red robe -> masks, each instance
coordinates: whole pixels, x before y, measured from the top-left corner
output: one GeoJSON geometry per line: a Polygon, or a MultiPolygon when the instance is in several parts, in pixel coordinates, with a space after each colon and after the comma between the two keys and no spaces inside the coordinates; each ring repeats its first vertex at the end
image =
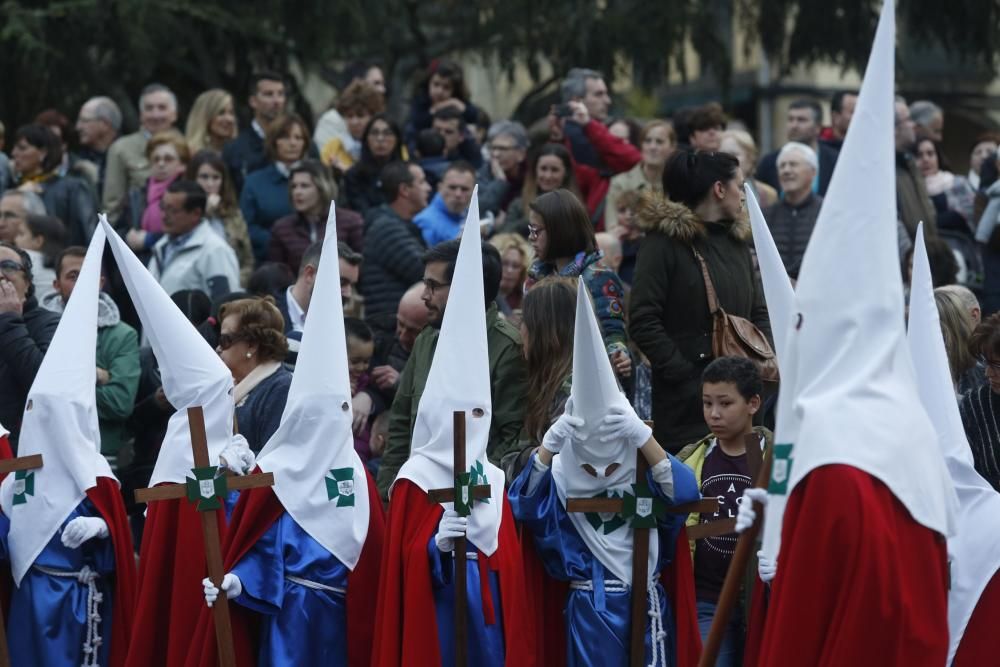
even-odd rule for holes
{"type": "MultiPolygon", "coordinates": [[[[346,601],[348,625],[348,666],[353,667],[369,667],[371,658],[382,551],[385,534],[385,520],[377,489],[370,475],[366,473],[370,503],[369,529],[358,563],[348,576],[346,601]]],[[[224,568],[227,573],[239,562],[281,515],[285,510],[271,487],[248,490],[242,493],[230,520],[230,530],[223,547],[224,568]]],[[[254,613],[238,604],[229,604],[238,667],[252,667],[257,664],[256,621],[254,613]]],[[[190,643],[192,648],[184,664],[188,667],[214,667],[217,663],[217,649],[213,615],[202,599],[196,632],[190,643]]]]}
{"type": "Polygon", "coordinates": [[[946,661],[949,646],[947,608],[947,562],[945,542],[940,535],[915,522],[905,507],[882,482],[860,470],[846,465],[828,465],[813,470],[793,490],[784,515],[778,571],[772,589],[759,664],[763,666],[802,667],[885,665],[941,667],[946,661]]]}
{"type": "Polygon", "coordinates": [[[1000,650],[1000,638],[995,625],[1000,616],[1000,570],[992,578],[982,593],[969,620],[953,660],[952,667],[976,667],[992,664],[998,659],[998,650],[1000,650]]]}
{"type": "MultiPolygon", "coordinates": [[[[130,667],[173,667],[183,664],[197,626],[199,610],[205,606],[202,581],[207,574],[203,534],[199,512],[186,498],[150,502],[141,549],[134,632],[126,663],[130,667]]],[[[225,534],[224,512],[221,508],[215,512],[221,536],[225,534]]]]}
{"type": "Polygon", "coordinates": [[[674,557],[661,574],[661,582],[672,604],[675,622],[676,642],[676,667],[697,667],[702,651],[702,644],[698,621],[697,608],[692,558],[686,533],[686,527],[682,524],[677,536],[674,557]]]}
{"type": "Polygon", "coordinates": [[[756,667],[758,663],[762,644],[767,613],[769,594],[768,586],[755,574],[751,599],[750,612],[746,623],[747,629],[743,657],[743,667],[756,667]]]}
{"type": "MultiPolygon", "coordinates": [[[[425,493],[409,480],[401,479],[394,486],[389,512],[387,538],[382,570],[382,581],[377,608],[375,650],[372,667],[395,667],[418,663],[430,667],[441,664],[436,616],[427,546],[438,525],[443,511],[440,505],[430,503],[425,493]]],[[[521,550],[509,504],[504,496],[498,548],[488,559],[480,552],[480,562],[498,573],[505,647],[505,664],[509,667],[531,667],[536,664],[535,637],[542,622],[532,615],[527,595],[521,550]]]]}
{"type": "Polygon", "coordinates": [[[114,552],[115,564],[114,594],[112,603],[113,617],[109,659],[109,667],[120,667],[125,664],[133,631],[136,593],[136,575],[134,551],[131,532],[123,500],[117,480],[106,477],[97,477],[97,485],[87,490],[87,496],[107,524],[114,552]]]}

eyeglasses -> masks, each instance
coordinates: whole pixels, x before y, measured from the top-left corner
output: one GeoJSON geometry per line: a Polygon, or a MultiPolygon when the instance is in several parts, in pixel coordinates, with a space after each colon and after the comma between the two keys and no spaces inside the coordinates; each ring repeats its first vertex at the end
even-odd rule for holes
{"type": "MultiPolygon", "coordinates": [[[[988,359],[985,356],[981,356],[977,359],[980,363],[992,370],[1000,372],[1000,361],[992,361],[988,359]]],[[[2,267],[2,263],[0,263],[0,267],[2,267]]]]}
{"type": "Polygon", "coordinates": [[[244,340],[244,336],[241,334],[220,334],[217,347],[222,350],[228,349],[238,342],[244,340]]]}
{"type": "Polygon", "coordinates": [[[9,260],[0,260],[0,273],[8,277],[17,272],[26,273],[24,266],[16,261],[7,259],[9,260]]]}
{"type": "Polygon", "coordinates": [[[422,281],[425,287],[432,295],[439,289],[450,286],[450,283],[440,283],[433,279],[425,278],[422,281]]]}
{"type": "Polygon", "coordinates": [[[498,152],[503,153],[515,150],[517,149],[517,146],[513,145],[490,144],[489,149],[492,152],[498,152]]]}
{"type": "Polygon", "coordinates": [[[546,230],[546,228],[541,226],[536,226],[529,224],[528,226],[529,238],[537,238],[540,234],[546,230]]]}

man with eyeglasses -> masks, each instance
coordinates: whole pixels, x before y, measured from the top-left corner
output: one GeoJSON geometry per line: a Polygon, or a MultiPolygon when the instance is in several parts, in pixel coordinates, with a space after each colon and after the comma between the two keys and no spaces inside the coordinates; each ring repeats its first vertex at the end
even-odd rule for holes
{"type": "Polygon", "coordinates": [[[0,197],[0,240],[15,245],[15,240],[29,214],[46,216],[46,209],[44,203],[39,196],[32,192],[16,190],[9,190],[0,197]]]}
{"type": "Polygon", "coordinates": [[[98,176],[97,190],[99,197],[103,191],[107,154],[110,146],[116,139],[121,129],[122,115],[119,107],[111,98],[103,96],[89,98],[80,109],[75,127],[80,147],[80,158],[93,164],[97,168],[98,176]]]}
{"type": "MultiPolygon", "coordinates": [[[[433,246],[424,256],[423,291],[422,298],[429,314],[428,325],[415,340],[411,354],[398,380],[396,394],[390,413],[389,434],[378,473],[377,484],[381,496],[387,500],[389,489],[410,452],[412,429],[436,348],[458,256],[460,238],[433,246]]],[[[485,293],[487,338],[493,411],[487,453],[489,460],[499,466],[503,455],[517,446],[522,432],[527,376],[519,331],[499,314],[496,302],[502,271],[499,250],[485,241],[482,245],[483,276],[485,293]]]]}
{"type": "Polygon", "coordinates": [[[904,98],[898,96],[895,101],[896,188],[897,216],[905,229],[911,242],[914,240],[918,223],[923,221],[925,235],[936,236],[936,213],[926,188],[925,180],[918,168],[912,153],[916,143],[915,124],[911,118],[909,108],[904,98]]]}
{"type": "Polygon", "coordinates": [[[182,290],[199,290],[214,300],[239,288],[239,267],[235,253],[228,242],[203,218],[208,195],[195,181],[177,180],[170,184],[160,203],[163,214],[163,228],[165,233],[153,247],[149,270],[169,295],[182,290]]]}
{"type": "Polygon", "coordinates": [[[26,252],[7,242],[0,241],[0,379],[0,422],[11,432],[10,442],[16,448],[25,402],[29,391],[58,325],[60,315],[41,308],[35,298],[30,258],[26,252]]]}
{"type": "Polygon", "coordinates": [[[524,180],[526,152],[530,143],[527,132],[521,123],[502,119],[492,124],[487,133],[487,141],[490,159],[478,172],[479,200],[481,215],[489,212],[497,215],[502,211],[506,211],[510,203],[520,196],[524,180]]]}

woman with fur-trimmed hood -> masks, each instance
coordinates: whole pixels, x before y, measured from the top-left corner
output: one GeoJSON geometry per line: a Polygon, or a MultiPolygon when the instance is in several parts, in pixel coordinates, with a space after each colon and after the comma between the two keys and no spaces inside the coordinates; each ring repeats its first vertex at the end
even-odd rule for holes
{"type": "Polygon", "coordinates": [[[629,334],[649,360],[652,368],[652,413],[656,438],[672,453],[701,436],[704,426],[702,414],[700,376],[706,365],[712,361],[712,322],[702,270],[694,253],[696,249],[704,258],[720,304],[726,313],[748,319],[770,338],[771,332],[762,288],[754,269],[749,247],[750,227],[745,216],[742,185],[744,176],[735,157],[724,153],[677,152],[670,160],[663,175],[664,194],[647,196],[639,213],[640,225],[646,234],[637,262],[630,302],[629,334]]]}

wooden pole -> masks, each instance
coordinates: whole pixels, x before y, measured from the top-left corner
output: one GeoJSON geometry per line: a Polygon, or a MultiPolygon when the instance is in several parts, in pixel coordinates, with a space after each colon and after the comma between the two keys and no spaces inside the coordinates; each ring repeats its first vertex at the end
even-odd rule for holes
{"type": "MultiPolygon", "coordinates": [[[[213,606],[213,615],[217,641],[219,663],[221,667],[236,667],[236,661],[228,603],[226,596],[222,589],[222,581],[224,577],[224,571],[216,512],[199,512],[201,520],[205,547],[206,560],[209,577],[215,586],[220,589],[220,594],[213,606]]],[[[198,406],[187,409],[192,447],[194,466],[198,468],[211,466],[208,453],[207,438],[202,408],[198,406]]]]}
{"type": "MultiPolygon", "coordinates": [[[[630,649],[629,664],[633,667],[643,667],[645,658],[645,642],[647,594],[648,563],[650,528],[635,528],[633,534],[632,587],[630,604],[631,608],[630,649]]],[[[644,484],[649,465],[641,450],[636,452],[637,458],[635,476],[636,484],[644,484]]]]}
{"type": "MultiPolygon", "coordinates": [[[[466,556],[467,540],[465,536],[454,539],[454,559],[455,565],[454,576],[455,600],[454,609],[455,663],[456,667],[466,667],[468,663],[467,615],[466,556]]],[[[457,481],[459,475],[465,472],[466,466],[466,424],[464,411],[454,411],[453,416],[454,450],[454,473],[457,481]]],[[[460,500],[455,498],[456,503],[460,500]]]]}
{"type": "MultiPolygon", "coordinates": [[[[699,663],[699,667],[714,667],[733,608],[739,595],[745,570],[754,549],[763,518],[763,506],[755,501],[754,510],[758,518],[755,523],[740,535],[735,552],[729,566],[719,598],[710,631],[707,637],[699,663]]],[[[754,488],[766,488],[770,478],[771,457],[767,456],[761,463],[754,488]]],[[[754,446],[760,447],[755,440],[754,446]]]]}

